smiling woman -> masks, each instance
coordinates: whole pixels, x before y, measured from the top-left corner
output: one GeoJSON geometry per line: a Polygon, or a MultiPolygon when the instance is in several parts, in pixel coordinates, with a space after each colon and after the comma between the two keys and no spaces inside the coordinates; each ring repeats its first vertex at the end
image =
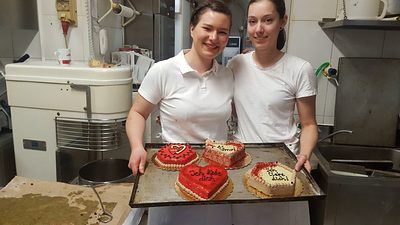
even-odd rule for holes
{"type": "MultiPolygon", "coordinates": [[[[254,143],[285,143],[290,150],[297,155],[297,163],[293,169],[298,170],[304,166],[307,170],[311,171],[310,157],[317,141],[317,127],[315,115],[316,81],[313,68],[309,62],[281,51],[284,44],[284,27],[288,20],[285,10],[285,0],[250,0],[247,10],[247,32],[255,50],[248,53],[235,56],[228,64],[234,74],[235,82],[234,103],[237,116],[238,126],[235,138],[241,142],[254,143]],[[297,122],[294,117],[295,107],[298,111],[301,127],[301,133],[297,127],[297,122]]],[[[290,224],[290,218],[296,217],[296,224],[309,224],[307,202],[296,202],[298,203],[264,204],[240,204],[232,206],[232,214],[237,216],[233,224],[255,224],[259,221],[269,221],[262,224],[290,224]],[[242,219],[242,214],[252,214],[250,218],[246,216],[246,221],[242,219]]]]}
{"type": "MultiPolygon", "coordinates": [[[[177,56],[157,63],[149,70],[138,91],[139,95],[135,100],[127,119],[126,126],[127,134],[130,140],[131,152],[129,164],[133,174],[144,173],[147,154],[143,146],[143,137],[145,121],[155,106],[159,104],[163,141],[170,143],[202,143],[208,138],[216,140],[226,140],[228,136],[227,122],[231,114],[231,106],[233,94],[233,77],[231,71],[218,63],[215,59],[224,49],[228,40],[231,23],[231,13],[228,7],[221,1],[211,1],[205,3],[193,11],[190,22],[190,33],[193,40],[191,48],[180,52],[177,56]]],[[[225,215],[230,212],[230,206],[224,205],[213,205],[206,208],[200,206],[162,207],[150,208],[149,213],[148,224],[226,224],[230,224],[230,218],[225,215]]]]}

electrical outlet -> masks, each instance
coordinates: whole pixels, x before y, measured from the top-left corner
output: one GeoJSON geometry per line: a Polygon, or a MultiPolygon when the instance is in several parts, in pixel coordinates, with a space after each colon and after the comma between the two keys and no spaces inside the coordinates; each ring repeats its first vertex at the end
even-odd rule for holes
{"type": "Polygon", "coordinates": [[[58,18],[61,20],[65,20],[69,21],[71,25],[76,26],[77,26],[77,1],[75,0],[56,0],[56,7],[58,18]]]}

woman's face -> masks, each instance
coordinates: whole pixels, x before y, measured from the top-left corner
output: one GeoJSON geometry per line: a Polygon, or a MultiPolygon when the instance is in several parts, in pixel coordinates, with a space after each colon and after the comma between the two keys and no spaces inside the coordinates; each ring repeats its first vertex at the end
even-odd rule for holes
{"type": "Polygon", "coordinates": [[[253,3],[249,6],[248,13],[247,31],[254,48],[261,50],[262,49],[276,49],[277,40],[280,29],[284,27],[288,18],[285,14],[284,18],[280,18],[279,14],[274,3],[268,0],[264,0],[253,3]]]}
{"type": "Polygon", "coordinates": [[[226,45],[228,41],[230,25],[230,18],[226,15],[222,13],[216,12],[209,9],[201,15],[198,24],[195,26],[191,25],[191,36],[193,40],[192,49],[196,51],[199,56],[205,59],[213,59],[222,52],[226,45]]]}

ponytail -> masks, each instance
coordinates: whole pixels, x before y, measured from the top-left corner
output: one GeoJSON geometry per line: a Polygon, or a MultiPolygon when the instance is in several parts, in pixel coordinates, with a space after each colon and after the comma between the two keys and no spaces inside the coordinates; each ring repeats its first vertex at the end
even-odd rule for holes
{"type": "Polygon", "coordinates": [[[285,46],[286,38],[286,34],[284,29],[281,29],[278,35],[277,42],[277,49],[280,50],[285,46]]]}

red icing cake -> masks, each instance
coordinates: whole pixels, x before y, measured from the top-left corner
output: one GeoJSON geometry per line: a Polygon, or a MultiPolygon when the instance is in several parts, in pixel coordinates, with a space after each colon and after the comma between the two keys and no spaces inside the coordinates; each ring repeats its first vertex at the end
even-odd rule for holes
{"type": "Polygon", "coordinates": [[[205,149],[203,156],[205,158],[218,163],[224,166],[230,167],[244,159],[246,156],[245,147],[242,142],[236,141],[220,141],[206,140],[205,149]]]}
{"type": "Polygon", "coordinates": [[[199,200],[208,200],[212,199],[219,193],[227,186],[229,181],[227,171],[223,168],[219,166],[215,165],[208,165],[203,167],[196,165],[189,165],[182,168],[179,173],[177,181],[177,186],[190,195],[199,200]]]}
{"type": "Polygon", "coordinates": [[[192,164],[198,160],[198,156],[195,150],[188,144],[168,144],[164,146],[156,153],[156,155],[155,160],[156,164],[162,168],[166,169],[175,170],[179,169],[186,165],[192,164]]]}

